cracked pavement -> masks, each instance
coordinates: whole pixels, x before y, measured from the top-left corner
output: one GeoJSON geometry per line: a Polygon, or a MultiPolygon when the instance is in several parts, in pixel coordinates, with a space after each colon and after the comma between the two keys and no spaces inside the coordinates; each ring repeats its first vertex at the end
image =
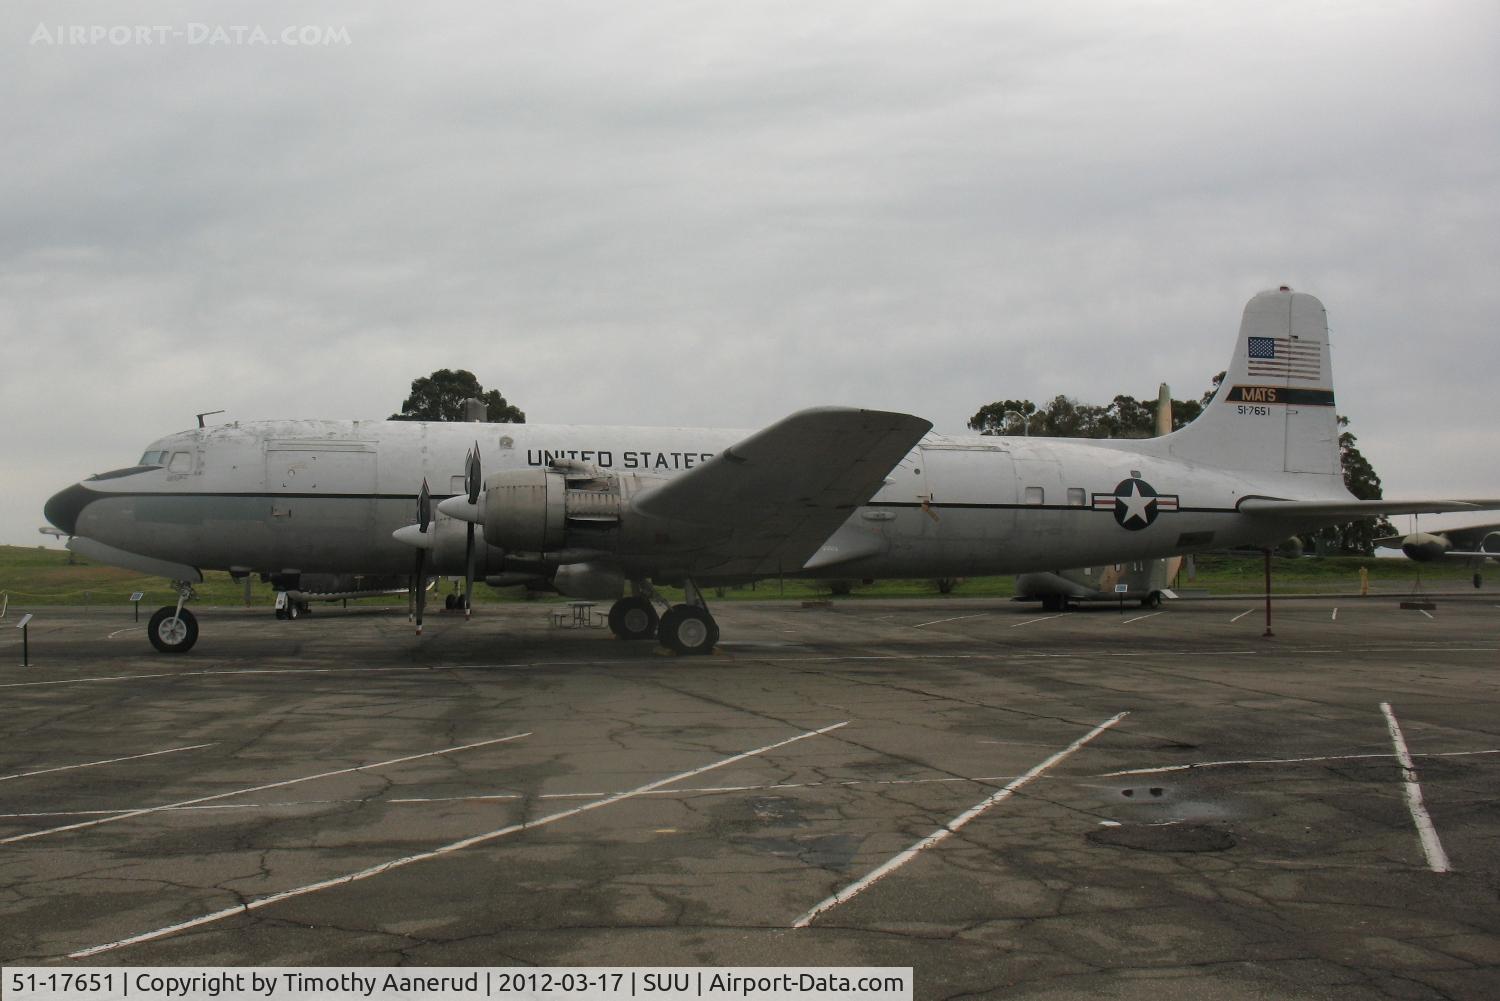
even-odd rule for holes
{"type": "Polygon", "coordinates": [[[1500,987],[1500,607],[1477,597],[1442,600],[1433,620],[1373,599],[1279,603],[1273,640],[1232,602],[1182,601],[1143,621],[1106,606],[1038,620],[1033,606],[983,600],[842,602],[827,610],[774,602],[715,606],[725,640],[714,658],[678,658],[592,630],[550,629],[543,606],[482,607],[472,622],[436,613],[418,640],[401,610],[325,609],[290,623],[238,609],[199,609],[203,638],[189,656],[159,657],[121,614],[44,608],[33,623],[29,669],[0,642],[0,785],[0,959],[9,964],[73,962],[68,955],[228,911],[214,920],[83,959],[107,965],[912,965],[918,998],[1495,998],[1500,987]],[[799,930],[792,922],[1121,711],[1124,719],[947,838],[799,930]],[[1380,702],[1398,714],[1429,811],[1454,870],[1434,873],[1423,858],[1380,702]]]}

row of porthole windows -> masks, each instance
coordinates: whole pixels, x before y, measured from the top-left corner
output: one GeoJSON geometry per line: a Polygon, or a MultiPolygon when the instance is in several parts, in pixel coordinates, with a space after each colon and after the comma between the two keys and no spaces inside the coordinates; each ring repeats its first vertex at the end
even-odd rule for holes
{"type": "MultiPolygon", "coordinates": [[[[1046,504],[1045,488],[1040,486],[1026,486],[1024,492],[1024,502],[1028,505],[1042,505],[1046,504]]],[[[1067,507],[1086,507],[1086,491],[1082,488],[1072,487],[1067,489],[1066,498],[1067,507]]]]}

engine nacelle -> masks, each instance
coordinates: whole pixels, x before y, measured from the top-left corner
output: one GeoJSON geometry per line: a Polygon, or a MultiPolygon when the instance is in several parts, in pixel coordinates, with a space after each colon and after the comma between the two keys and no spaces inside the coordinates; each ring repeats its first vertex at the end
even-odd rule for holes
{"type": "Polygon", "coordinates": [[[619,482],[614,476],[595,471],[552,468],[536,468],[495,473],[484,481],[483,532],[486,542],[512,553],[549,553],[565,547],[612,550],[623,507],[619,482]]]}
{"type": "Polygon", "coordinates": [[[1420,562],[1429,562],[1439,559],[1452,548],[1450,541],[1445,536],[1426,533],[1413,533],[1403,540],[1401,550],[1410,559],[1420,562]]]}
{"type": "Polygon", "coordinates": [[[1492,559],[1500,560],[1500,532],[1492,532],[1487,534],[1478,547],[1479,551],[1489,554],[1492,559]]]}

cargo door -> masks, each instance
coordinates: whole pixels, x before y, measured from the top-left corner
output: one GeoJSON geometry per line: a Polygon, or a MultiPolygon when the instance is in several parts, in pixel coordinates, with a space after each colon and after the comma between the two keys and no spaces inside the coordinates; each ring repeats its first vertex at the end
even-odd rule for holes
{"type": "Polygon", "coordinates": [[[273,549],[281,569],[329,572],[361,572],[368,569],[361,564],[362,554],[378,549],[376,514],[377,453],[370,443],[282,440],[268,442],[265,453],[265,475],[273,549]]]}

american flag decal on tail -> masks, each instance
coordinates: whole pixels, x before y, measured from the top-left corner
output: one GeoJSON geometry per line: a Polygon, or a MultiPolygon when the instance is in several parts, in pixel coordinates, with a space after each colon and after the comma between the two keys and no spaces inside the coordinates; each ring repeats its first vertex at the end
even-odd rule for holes
{"type": "Polygon", "coordinates": [[[1248,374],[1252,376],[1273,377],[1277,376],[1318,382],[1323,378],[1321,366],[1322,345],[1318,342],[1304,343],[1295,338],[1250,336],[1248,340],[1248,374]]]}

